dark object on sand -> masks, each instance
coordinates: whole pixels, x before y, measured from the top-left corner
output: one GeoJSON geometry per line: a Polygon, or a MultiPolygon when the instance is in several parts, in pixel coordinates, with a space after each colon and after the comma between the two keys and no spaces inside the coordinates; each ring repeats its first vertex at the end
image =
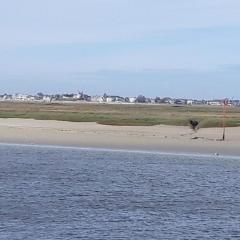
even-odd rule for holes
{"type": "Polygon", "coordinates": [[[189,122],[191,129],[193,129],[195,132],[198,128],[199,122],[195,120],[189,120],[189,122]]]}

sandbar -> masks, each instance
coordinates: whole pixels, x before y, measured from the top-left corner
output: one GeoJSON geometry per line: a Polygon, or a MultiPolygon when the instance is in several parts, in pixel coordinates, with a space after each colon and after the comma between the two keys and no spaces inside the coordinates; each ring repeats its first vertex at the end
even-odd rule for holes
{"type": "Polygon", "coordinates": [[[153,151],[173,153],[180,153],[203,154],[217,155],[240,156],[240,127],[230,128],[226,128],[226,140],[222,141],[223,128],[203,128],[195,132],[186,126],[170,126],[166,125],[148,126],[119,126],[103,125],[91,122],[69,122],[50,120],[16,119],[0,119],[0,143],[6,143],[29,144],[45,145],[66,146],[89,148],[100,148],[111,149],[153,151]]]}

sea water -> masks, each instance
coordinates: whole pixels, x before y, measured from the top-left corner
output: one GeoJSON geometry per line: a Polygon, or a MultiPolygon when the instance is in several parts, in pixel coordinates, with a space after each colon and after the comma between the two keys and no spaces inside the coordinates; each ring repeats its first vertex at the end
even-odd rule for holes
{"type": "Polygon", "coordinates": [[[240,159],[213,157],[205,157],[148,153],[84,149],[7,145],[0,145],[0,240],[64,239],[82,239],[86,240],[105,239],[208,239],[240,239],[240,159]]]}

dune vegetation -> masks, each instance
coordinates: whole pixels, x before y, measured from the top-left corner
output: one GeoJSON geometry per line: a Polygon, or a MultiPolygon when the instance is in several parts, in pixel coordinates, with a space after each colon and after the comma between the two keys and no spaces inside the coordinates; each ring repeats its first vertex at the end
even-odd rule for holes
{"type": "MultiPolygon", "coordinates": [[[[200,122],[200,127],[221,127],[223,124],[223,107],[203,106],[165,105],[129,104],[104,104],[82,103],[53,103],[49,104],[39,103],[22,103],[0,102],[0,118],[20,118],[42,120],[55,120],[77,122],[96,122],[100,124],[110,125],[141,126],[149,126],[161,124],[170,125],[187,126],[190,119],[200,122]]],[[[228,107],[226,121],[226,126],[233,127],[240,126],[240,108],[234,107],[228,107]]]]}

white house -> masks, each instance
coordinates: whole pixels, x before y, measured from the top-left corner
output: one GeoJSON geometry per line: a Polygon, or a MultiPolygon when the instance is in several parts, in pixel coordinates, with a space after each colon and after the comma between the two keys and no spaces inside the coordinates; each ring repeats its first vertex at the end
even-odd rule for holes
{"type": "Polygon", "coordinates": [[[193,100],[187,100],[186,103],[188,105],[193,105],[193,100]]]}
{"type": "Polygon", "coordinates": [[[215,106],[220,106],[224,104],[218,101],[210,101],[209,100],[208,105],[215,106]]]}
{"type": "Polygon", "coordinates": [[[129,97],[129,102],[131,103],[135,103],[136,99],[136,97],[129,97]]]}
{"type": "Polygon", "coordinates": [[[18,101],[28,101],[29,100],[29,96],[25,94],[16,94],[13,96],[13,100],[18,101]]]}
{"type": "Polygon", "coordinates": [[[52,101],[52,97],[48,96],[43,96],[43,102],[50,103],[52,101]]]}
{"type": "Polygon", "coordinates": [[[97,96],[92,96],[91,99],[92,102],[97,102],[101,103],[105,101],[104,100],[102,96],[99,96],[95,95],[97,96]]]}
{"type": "Polygon", "coordinates": [[[110,103],[114,101],[114,98],[112,97],[107,97],[106,100],[107,103],[110,103]]]}
{"type": "Polygon", "coordinates": [[[81,93],[78,93],[73,95],[73,99],[81,99],[82,95],[81,93]]]}

